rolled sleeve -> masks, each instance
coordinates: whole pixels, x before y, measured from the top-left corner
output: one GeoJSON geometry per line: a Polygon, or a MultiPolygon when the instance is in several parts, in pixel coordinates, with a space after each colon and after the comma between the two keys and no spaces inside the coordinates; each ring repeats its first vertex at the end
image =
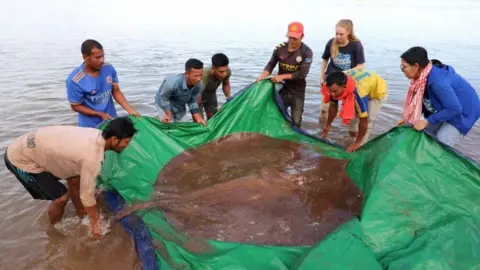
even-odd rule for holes
{"type": "Polygon", "coordinates": [[[100,171],[101,164],[101,160],[97,159],[84,163],[82,166],[80,178],[80,199],[82,203],[85,207],[90,207],[96,205],[95,193],[96,183],[96,178],[100,171]]]}
{"type": "Polygon", "coordinates": [[[82,89],[75,83],[70,79],[66,81],[67,98],[69,103],[73,105],[76,105],[84,103],[83,102],[84,97],[84,93],[82,89]]]}
{"type": "Polygon", "coordinates": [[[167,80],[165,79],[159,88],[155,98],[155,101],[158,106],[165,111],[167,111],[171,110],[171,105],[170,100],[173,94],[173,87],[169,84],[167,80]]]}

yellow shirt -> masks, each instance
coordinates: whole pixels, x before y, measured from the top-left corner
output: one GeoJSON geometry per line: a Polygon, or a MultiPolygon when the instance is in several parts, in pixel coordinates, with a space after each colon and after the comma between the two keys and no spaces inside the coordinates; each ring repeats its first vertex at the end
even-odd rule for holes
{"type": "Polygon", "coordinates": [[[358,69],[356,70],[352,70],[346,73],[349,75],[356,81],[356,85],[358,93],[361,98],[368,96],[369,99],[373,99],[382,100],[386,97],[388,90],[386,81],[376,73],[365,69],[358,69]]]}

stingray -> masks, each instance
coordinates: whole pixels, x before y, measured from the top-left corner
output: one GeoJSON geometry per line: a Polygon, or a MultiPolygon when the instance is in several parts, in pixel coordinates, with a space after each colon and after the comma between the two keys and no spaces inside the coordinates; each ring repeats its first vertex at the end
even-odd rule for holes
{"type": "Polygon", "coordinates": [[[140,209],[159,209],[163,211],[168,222],[179,232],[191,238],[246,243],[261,245],[276,245],[287,246],[310,245],[317,243],[336,228],[360,213],[362,198],[362,193],[346,174],[345,169],[347,161],[323,156],[318,152],[298,143],[270,138],[262,135],[235,134],[191,150],[176,157],[160,171],[155,186],[155,199],[145,203],[136,204],[119,215],[121,217],[140,209]]]}

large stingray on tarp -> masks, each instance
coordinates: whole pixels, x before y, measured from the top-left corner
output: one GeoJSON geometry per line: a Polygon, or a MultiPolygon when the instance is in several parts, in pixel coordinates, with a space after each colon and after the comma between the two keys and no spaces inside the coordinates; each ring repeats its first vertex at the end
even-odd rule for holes
{"type": "MultiPolygon", "coordinates": [[[[106,189],[105,193],[109,207],[116,213],[136,202],[152,202],[155,209],[138,211],[119,221],[134,238],[143,269],[255,269],[270,270],[289,269],[302,270],[325,269],[477,269],[480,261],[480,206],[480,166],[439,143],[433,138],[410,127],[397,127],[377,137],[353,153],[346,153],[343,148],[327,143],[292,126],[272,82],[266,80],[248,86],[234,95],[208,123],[207,127],[193,123],[177,123],[165,124],[152,117],[131,117],[138,132],[129,145],[121,154],[108,151],[97,183],[106,189]],[[215,235],[205,241],[210,247],[208,254],[192,251],[189,244],[191,237],[185,237],[181,230],[190,231],[188,224],[182,226],[182,211],[197,214],[194,218],[215,220],[215,216],[185,206],[186,202],[178,199],[202,188],[213,187],[215,177],[200,174],[190,187],[185,185],[186,174],[196,175],[195,169],[200,172],[208,163],[194,157],[197,149],[210,143],[229,143],[214,140],[245,132],[259,134],[285,141],[300,143],[324,155],[318,158],[322,172],[334,172],[331,162],[323,162],[326,157],[342,160],[348,159],[347,173],[364,194],[361,215],[345,223],[313,246],[265,246],[222,241],[215,235]],[[179,162],[176,170],[172,164],[185,153],[191,154],[190,162],[179,162]],[[163,177],[159,183],[155,182],[160,170],[163,177]],[[176,229],[166,220],[165,215],[175,225],[176,229]]],[[[259,154],[264,154],[253,141],[244,142],[241,156],[235,147],[226,150],[231,159],[216,159],[217,166],[227,168],[217,178],[224,182],[252,175],[258,177],[260,169],[249,171],[238,168],[246,174],[226,177],[242,164],[241,157],[252,160],[248,168],[257,166],[259,154]]],[[[268,164],[259,167],[278,166],[262,170],[268,172],[277,171],[291,173],[286,178],[293,179],[302,174],[287,167],[294,167],[295,159],[283,164],[278,161],[289,156],[271,150],[268,164]]],[[[196,221],[202,225],[197,233],[205,233],[210,228],[203,225],[206,221],[196,221]]],[[[317,155],[302,150],[297,155],[313,157],[317,155]]],[[[214,197],[224,193],[212,192],[214,197]]]]}
{"type": "Polygon", "coordinates": [[[191,237],[267,245],[313,245],[353,216],[359,215],[362,198],[361,191],[351,182],[344,169],[347,161],[325,157],[301,144],[267,137],[262,135],[236,133],[183,153],[172,160],[159,173],[155,187],[156,196],[153,201],[135,206],[134,209],[159,208],[166,210],[166,219],[180,231],[191,237]]]}

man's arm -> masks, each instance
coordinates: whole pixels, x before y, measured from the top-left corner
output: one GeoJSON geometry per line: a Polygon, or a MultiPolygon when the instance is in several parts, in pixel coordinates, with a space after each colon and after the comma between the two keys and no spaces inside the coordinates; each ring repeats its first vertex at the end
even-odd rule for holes
{"type": "Polygon", "coordinates": [[[108,119],[112,119],[112,117],[107,113],[106,113],[95,111],[84,105],[80,104],[70,104],[71,107],[73,111],[87,115],[91,116],[98,117],[102,118],[104,120],[108,119]]]}
{"type": "Polygon", "coordinates": [[[366,134],[368,126],[368,115],[367,117],[361,118],[359,118],[358,131],[357,137],[356,138],[355,143],[361,144],[362,141],[366,134]]]}
{"type": "Polygon", "coordinates": [[[229,79],[230,76],[227,76],[223,82],[222,85],[223,93],[224,93],[227,100],[230,99],[231,95],[231,87],[229,79]]]}
{"type": "Polygon", "coordinates": [[[165,113],[171,119],[172,115],[171,106],[170,100],[173,95],[173,88],[167,81],[167,79],[165,79],[159,88],[158,92],[157,93],[156,102],[157,104],[165,113]]]}
{"type": "Polygon", "coordinates": [[[83,106],[84,93],[82,89],[75,83],[71,80],[67,80],[66,84],[67,92],[67,99],[69,102],[72,110],[79,113],[94,117],[99,117],[105,120],[111,118],[108,114],[101,112],[96,111],[84,105],[83,106]]]}
{"type": "Polygon", "coordinates": [[[334,102],[330,102],[326,127],[330,128],[334,120],[337,116],[338,112],[338,103],[334,102]]]}
{"type": "Polygon", "coordinates": [[[346,150],[348,152],[353,152],[357,150],[361,145],[364,138],[366,134],[368,126],[368,121],[369,117],[368,110],[368,94],[363,97],[357,94],[355,94],[354,106],[358,117],[359,119],[358,129],[358,133],[356,135],[355,142],[349,146],[346,150]]]}
{"type": "Polygon", "coordinates": [[[205,127],[205,122],[202,115],[201,116],[200,111],[197,100],[200,94],[201,85],[200,87],[196,87],[191,97],[187,103],[189,109],[195,122],[200,123],[202,123],[205,127]]]}
{"type": "Polygon", "coordinates": [[[261,74],[257,79],[257,81],[263,80],[264,79],[270,75],[277,64],[278,63],[277,50],[274,50],[271,57],[269,61],[265,67],[263,72],[261,74]]]}
{"type": "Polygon", "coordinates": [[[326,123],[321,134],[322,137],[327,138],[331,128],[331,126],[333,122],[337,115],[338,111],[338,103],[336,102],[330,102],[329,107],[327,122],[326,123]]]}
{"type": "Polygon", "coordinates": [[[112,95],[116,102],[122,106],[128,114],[133,115],[138,115],[138,114],[130,105],[125,97],[123,93],[120,89],[118,84],[113,84],[112,87],[112,95]]]}
{"type": "Polygon", "coordinates": [[[112,95],[116,102],[122,106],[129,115],[134,115],[139,116],[139,114],[132,108],[121,90],[120,90],[118,78],[116,70],[115,70],[112,65],[113,72],[112,77],[112,95]]]}
{"type": "Polygon", "coordinates": [[[96,182],[96,177],[100,171],[100,165],[99,161],[95,160],[96,161],[86,162],[82,165],[80,176],[80,187],[79,196],[82,203],[87,213],[90,218],[92,228],[92,232],[96,238],[100,237],[100,228],[98,212],[96,204],[95,194],[96,182]]]}

